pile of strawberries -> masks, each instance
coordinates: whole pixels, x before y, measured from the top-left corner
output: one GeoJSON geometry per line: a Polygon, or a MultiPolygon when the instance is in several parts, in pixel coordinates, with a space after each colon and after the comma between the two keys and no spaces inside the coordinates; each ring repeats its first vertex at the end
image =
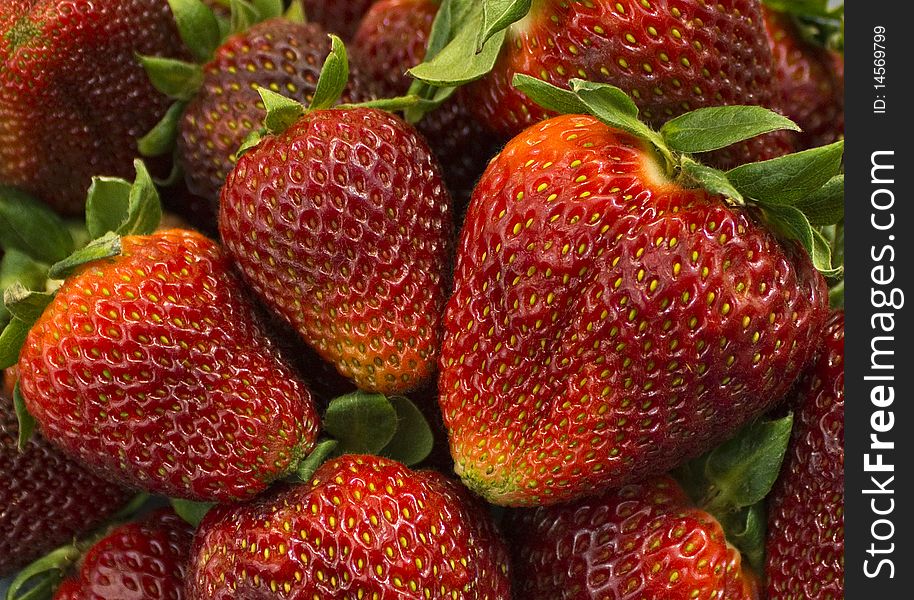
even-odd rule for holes
{"type": "Polygon", "coordinates": [[[12,576],[7,599],[375,599],[823,600],[843,598],[843,104],[842,11],[833,2],[734,0],[5,0],[0,7],[0,365],[6,376],[0,407],[0,577],[12,576]]]}

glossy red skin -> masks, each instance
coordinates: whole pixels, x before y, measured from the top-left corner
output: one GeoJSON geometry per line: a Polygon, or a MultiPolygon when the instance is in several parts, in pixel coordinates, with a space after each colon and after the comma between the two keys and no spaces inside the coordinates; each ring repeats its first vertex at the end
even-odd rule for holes
{"type": "Polygon", "coordinates": [[[39,435],[34,435],[21,453],[17,446],[19,428],[11,398],[5,394],[0,397],[0,508],[0,577],[8,575],[37,558],[98,526],[118,511],[130,498],[131,493],[125,489],[99,478],[63,455],[39,435]]]}
{"type": "Polygon", "coordinates": [[[251,287],[269,308],[284,318],[312,348],[363,389],[393,394],[414,388],[433,376],[440,340],[440,317],[444,306],[452,244],[451,202],[430,149],[416,131],[394,115],[379,110],[359,108],[311,111],[282,134],[268,137],[241,157],[222,192],[220,217],[221,238],[251,287]]]}
{"type": "Polygon", "coordinates": [[[513,136],[548,114],[509,84],[516,72],[544,79],[564,88],[572,77],[611,83],[632,96],[645,120],[655,124],[698,107],[726,104],[770,104],[773,95],[771,54],[763,27],[758,0],[722,0],[711,3],[689,0],[652,0],[646,5],[639,0],[595,0],[587,3],[556,0],[536,0],[529,16],[509,28],[506,42],[492,72],[471,87],[472,106],[484,123],[505,136],[513,136]]]}
{"type": "Polygon", "coordinates": [[[807,148],[828,144],[844,138],[844,90],[843,57],[839,54],[805,41],[790,17],[767,8],[763,8],[764,19],[774,58],[776,81],[781,91],[784,113],[797,123],[803,131],[798,135],[800,147],[807,148]]]}
{"type": "Polygon", "coordinates": [[[739,551],[727,542],[722,527],[710,514],[695,507],[677,483],[667,475],[569,504],[510,512],[505,527],[511,549],[517,597],[527,600],[693,600],[698,597],[725,600],[758,600],[756,578],[742,562],[739,551]]]}
{"type": "Polygon", "coordinates": [[[536,505],[566,501],[661,473],[709,449],[780,400],[811,356],[827,315],[826,283],[797,246],[783,245],[742,211],[727,207],[722,199],[666,181],[657,158],[642,141],[612,130],[589,116],[562,116],[538,124],[510,142],[488,168],[474,194],[459,242],[454,288],[445,313],[439,397],[458,474],[468,486],[495,504],[536,505]]]}
{"type": "Polygon", "coordinates": [[[791,406],[794,410],[794,426],[791,443],[780,477],[768,499],[767,588],[769,598],[835,600],[844,598],[844,312],[832,313],[823,336],[817,361],[804,375],[791,406]]]}
{"type": "Polygon", "coordinates": [[[202,500],[224,501],[250,498],[287,472],[312,449],[319,423],[308,389],[282,362],[257,321],[228,258],[214,242],[194,232],[173,230],[122,239],[123,253],[117,258],[92,262],[67,280],[29,333],[20,356],[21,389],[28,408],[49,440],[106,476],[156,493],[202,500]]]}
{"type": "MultiPolygon", "coordinates": [[[[412,80],[405,72],[423,61],[429,35],[439,4],[431,0],[381,0],[374,3],[363,19],[349,47],[362,66],[362,72],[380,85],[379,90],[382,96],[392,97],[407,94],[412,80]]],[[[444,177],[455,203],[455,214],[462,216],[476,183],[488,162],[497,152],[501,141],[478,122],[471,113],[466,96],[461,90],[455,96],[425,116],[415,125],[426,139],[442,167],[444,177]]]]}
{"type": "Polygon", "coordinates": [[[84,0],[5,0],[0,7],[0,182],[22,188],[62,212],[81,213],[92,175],[132,176],[134,158],[138,156],[135,140],[147,132],[163,116],[171,101],[153,88],[136,58],[136,53],[184,58],[185,54],[169,6],[164,0],[124,0],[119,2],[84,0]],[[11,30],[22,31],[31,21],[34,35],[29,39],[11,30]]]}
{"type": "Polygon", "coordinates": [[[375,0],[302,0],[308,20],[320,24],[328,31],[337,34],[345,40],[350,39],[358,27],[360,20],[375,0]]]}
{"type": "Polygon", "coordinates": [[[55,593],[54,600],[184,600],[184,587],[193,536],[193,528],[169,509],[160,509],[140,521],[119,526],[91,547],[82,560],[78,575],[65,581],[55,593]]]}
{"type": "MultiPolygon", "coordinates": [[[[200,89],[188,106],[181,121],[177,148],[188,189],[191,193],[209,200],[215,208],[218,204],[220,190],[235,162],[234,155],[249,134],[262,126],[265,111],[255,85],[272,89],[308,105],[311,100],[322,66],[330,50],[330,41],[324,29],[315,23],[296,23],[283,18],[275,18],[256,24],[246,31],[228,37],[216,51],[214,57],[204,67],[204,78],[200,89]]],[[[350,82],[340,101],[357,102],[367,100],[371,95],[356,65],[352,65],[350,82]]]]}
{"type": "Polygon", "coordinates": [[[481,503],[460,486],[431,471],[412,472],[401,464],[374,456],[347,455],[322,465],[309,483],[300,484],[243,505],[216,507],[207,514],[195,539],[188,588],[189,600],[228,600],[234,598],[304,600],[315,598],[373,598],[379,600],[421,599],[510,600],[507,551],[481,503]]]}

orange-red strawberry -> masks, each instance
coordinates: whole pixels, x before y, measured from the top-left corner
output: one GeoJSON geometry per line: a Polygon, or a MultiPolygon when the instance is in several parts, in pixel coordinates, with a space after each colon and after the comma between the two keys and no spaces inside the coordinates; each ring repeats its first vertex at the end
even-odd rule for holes
{"type": "Polygon", "coordinates": [[[62,211],[73,213],[81,210],[92,175],[126,175],[132,172],[132,161],[138,154],[136,140],[164,115],[170,100],[153,88],[136,59],[136,53],[181,57],[185,55],[168,3],[164,0],[132,0],[97,2],[90,0],[5,0],[0,7],[0,182],[22,188],[62,211]]]}
{"type": "Polygon", "coordinates": [[[322,465],[309,483],[300,484],[245,504],[215,507],[206,515],[196,536],[188,580],[188,599],[226,600],[234,598],[286,598],[290,600],[329,598],[508,600],[510,593],[507,552],[483,506],[460,486],[431,470],[414,472],[393,461],[368,455],[347,455],[322,465]]]}
{"type": "Polygon", "coordinates": [[[229,259],[214,242],[192,231],[170,230],[143,236],[123,236],[118,255],[86,263],[67,279],[29,332],[19,358],[20,384],[25,403],[45,437],[92,468],[126,483],[168,495],[220,501],[250,498],[275,480],[289,473],[314,444],[318,420],[308,390],[280,359],[256,319],[229,259]]]}
{"type": "Polygon", "coordinates": [[[791,442],[781,475],[768,500],[767,586],[768,598],[811,598],[830,600],[844,599],[844,311],[832,314],[825,331],[817,360],[802,379],[791,407],[795,410],[794,429],[791,442]]]}
{"type": "Polygon", "coordinates": [[[0,543],[0,577],[9,574],[30,561],[79,535],[90,531],[117,512],[129,499],[130,493],[122,487],[110,483],[90,473],[77,463],[65,457],[40,436],[34,436],[22,450],[18,449],[19,428],[11,397],[5,394],[0,397],[0,507],[0,529],[3,533],[0,543]]]}
{"type": "Polygon", "coordinates": [[[242,155],[222,191],[220,216],[221,237],[252,288],[267,305],[292,325],[310,346],[363,389],[391,393],[416,388],[435,372],[440,338],[440,318],[445,300],[452,232],[450,201],[437,164],[424,140],[413,128],[391,113],[365,108],[311,110],[282,133],[265,137],[257,146],[242,155]]]}
{"type": "Polygon", "coordinates": [[[554,117],[516,136],[490,164],[475,190],[459,242],[453,294],[446,309],[439,395],[458,475],[472,488],[496,504],[525,505],[565,501],[662,472],[711,448],[781,399],[810,358],[827,313],[826,283],[797,244],[781,242],[746,210],[733,207],[723,197],[669,178],[667,166],[649,143],[609,127],[587,115],[554,117]]]}
{"type": "Polygon", "coordinates": [[[674,479],[664,476],[568,504],[512,512],[506,524],[518,597],[527,600],[640,600],[644,599],[685,600],[712,598],[723,600],[755,600],[759,597],[756,577],[741,559],[739,551],[728,543],[720,523],[708,513],[694,506],[674,479]]]}
{"type": "Polygon", "coordinates": [[[171,510],[161,508],[140,521],[119,526],[92,545],[81,560],[78,574],[64,581],[54,594],[54,600],[179,600],[186,598],[184,589],[194,530],[171,510]]]}

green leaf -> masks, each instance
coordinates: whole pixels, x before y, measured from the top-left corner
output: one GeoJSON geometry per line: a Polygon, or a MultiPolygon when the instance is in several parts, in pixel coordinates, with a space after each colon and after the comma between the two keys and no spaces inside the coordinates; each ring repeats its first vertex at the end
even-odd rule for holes
{"type": "Polygon", "coordinates": [[[819,231],[813,228],[804,214],[796,208],[791,206],[770,205],[765,207],[762,214],[765,222],[770,228],[783,237],[800,242],[809,255],[815,267],[826,277],[837,277],[841,275],[842,269],[832,267],[831,250],[828,243],[819,231]]]}
{"type": "Polygon", "coordinates": [[[138,149],[141,155],[147,157],[159,157],[172,152],[175,147],[179,132],[180,124],[187,102],[179,101],[172,104],[157,124],[144,135],[137,140],[138,149]]]}
{"type": "Polygon", "coordinates": [[[195,96],[203,81],[203,68],[199,64],[163,57],[138,55],[138,58],[151,82],[156,89],[171,98],[182,100],[190,100],[195,96]]]}
{"type": "Polygon", "coordinates": [[[302,461],[298,465],[296,469],[296,477],[301,481],[308,481],[320,465],[333,454],[339,444],[338,440],[329,439],[319,441],[312,452],[302,461]]]}
{"type": "Polygon", "coordinates": [[[31,325],[13,317],[0,334],[0,369],[6,369],[18,363],[20,351],[24,343],[31,325]]]}
{"type": "Polygon", "coordinates": [[[234,155],[235,162],[245,153],[258,145],[263,138],[264,135],[268,133],[265,129],[261,130],[255,130],[250,132],[245,138],[234,155]]]}
{"type": "MultiPolygon", "coordinates": [[[[264,125],[268,133],[275,134],[283,132],[305,114],[306,108],[300,103],[263,87],[258,87],[257,90],[265,106],[266,114],[264,125]]],[[[247,138],[242,148],[248,143],[247,138]]]]}
{"type": "Polygon", "coordinates": [[[6,596],[6,600],[36,600],[51,597],[54,590],[63,578],[66,573],[81,557],[82,553],[76,545],[69,545],[57,549],[30,564],[19,572],[11,583],[6,596]]]}
{"type": "Polygon", "coordinates": [[[790,120],[766,108],[758,106],[718,106],[697,109],[667,121],[659,131],[669,147],[676,151],[686,153],[696,153],[713,151],[762,134],[785,129],[799,132],[799,127],[790,120]]]}
{"type": "Polygon", "coordinates": [[[708,456],[705,465],[705,476],[713,487],[708,501],[703,505],[716,514],[721,514],[756,504],[766,497],[777,478],[789,443],[793,421],[792,414],[780,419],[769,421],[758,421],[743,428],[736,437],[713,450],[708,456]]]}
{"type": "Polygon", "coordinates": [[[286,20],[295,23],[305,23],[307,20],[304,7],[301,0],[293,0],[289,4],[288,8],[283,15],[286,20]]]}
{"type": "Polygon", "coordinates": [[[200,0],[168,0],[182,40],[194,56],[201,61],[205,61],[209,59],[221,41],[219,24],[213,11],[200,0]]]}
{"type": "Polygon", "coordinates": [[[16,249],[40,262],[52,263],[66,257],[74,248],[72,236],[62,220],[46,205],[15,189],[0,186],[0,245],[5,250],[16,249]]]}
{"type": "Polygon", "coordinates": [[[760,502],[724,517],[721,523],[724,528],[727,541],[735,546],[746,558],[755,573],[764,573],[765,560],[766,524],[766,515],[764,502],[760,502]]]}
{"type": "Polygon", "coordinates": [[[283,0],[251,0],[257,11],[260,21],[282,16],[284,8],[283,4],[283,0]]]}
{"type": "Polygon", "coordinates": [[[408,466],[417,464],[426,458],[432,450],[434,443],[434,437],[430,426],[422,413],[411,400],[402,396],[392,396],[388,399],[396,411],[397,419],[397,428],[393,439],[381,450],[380,454],[400,462],[408,466]]]}
{"type": "Polygon", "coordinates": [[[113,232],[109,232],[100,238],[94,240],[82,248],[73,253],[65,259],[52,265],[49,271],[49,279],[64,279],[81,266],[94,261],[119,255],[122,250],[120,236],[113,232]]]}
{"type": "Polygon", "coordinates": [[[714,168],[706,166],[687,158],[683,158],[681,165],[683,174],[711,193],[721,195],[731,200],[737,205],[744,205],[744,200],[741,194],[730,182],[727,177],[726,173],[714,168]]]}
{"type": "Polygon", "coordinates": [[[216,503],[195,501],[177,498],[170,498],[169,501],[176,514],[196,529],[209,510],[216,505],[216,503]]]}
{"type": "Polygon", "coordinates": [[[433,87],[417,80],[418,88],[411,87],[407,97],[420,97],[422,101],[413,106],[404,108],[404,117],[407,122],[414,124],[421,120],[424,115],[439,107],[453,95],[457,89],[456,87],[433,87]]]}
{"type": "Polygon", "coordinates": [[[162,211],[158,193],[150,174],[141,160],[135,160],[136,178],[129,190],[127,215],[125,219],[115,231],[121,235],[148,235],[155,231],[161,221],[162,211]]]}
{"type": "Polygon", "coordinates": [[[843,154],[844,142],[840,141],[833,144],[796,153],[761,162],[751,163],[734,168],[727,173],[729,180],[747,198],[765,205],[790,205],[807,197],[824,185],[839,172],[843,154]]]}
{"type": "Polygon", "coordinates": [[[13,396],[14,409],[18,422],[18,449],[22,451],[31,439],[37,424],[35,419],[28,411],[20,389],[19,381],[17,381],[14,387],[13,396]]]}
{"type": "Polygon", "coordinates": [[[253,25],[260,21],[260,17],[257,8],[250,2],[246,0],[231,0],[230,6],[231,30],[232,33],[238,33],[246,31],[253,25]]]}
{"type": "Polygon", "coordinates": [[[348,83],[349,73],[348,59],[345,46],[341,39],[335,35],[330,34],[331,42],[331,50],[322,67],[309,109],[314,110],[328,109],[337,103],[348,83]]]}
{"type": "Polygon", "coordinates": [[[90,236],[94,239],[102,236],[109,231],[116,231],[127,218],[127,214],[131,184],[120,178],[96,176],[92,178],[87,198],[86,209],[86,226],[90,236]]]}
{"type": "Polygon", "coordinates": [[[408,71],[410,75],[434,86],[447,87],[459,85],[481,78],[492,69],[505,39],[505,31],[495,32],[483,46],[481,50],[477,52],[477,44],[479,33],[483,25],[483,3],[476,2],[471,5],[463,18],[452,24],[452,33],[447,44],[438,53],[408,71]]]}
{"type": "Polygon", "coordinates": [[[845,197],[844,186],[844,175],[840,174],[832,178],[823,186],[811,194],[797,201],[794,206],[804,214],[813,226],[835,225],[844,219],[844,201],[845,197]]]}
{"type": "Polygon", "coordinates": [[[38,319],[53,299],[54,295],[49,293],[28,290],[21,283],[17,282],[4,290],[3,295],[3,301],[13,318],[17,319],[31,325],[38,319]]]}
{"type": "Polygon", "coordinates": [[[561,114],[589,114],[588,106],[571,90],[559,87],[537,78],[524,74],[518,73],[513,76],[512,85],[544,109],[561,114]]]}
{"type": "Polygon", "coordinates": [[[339,442],[337,453],[376,454],[392,440],[397,429],[397,413],[390,401],[383,395],[358,391],[335,398],[329,405],[324,417],[324,430],[339,442]]]}
{"type": "Polygon", "coordinates": [[[0,261],[0,293],[17,282],[30,290],[39,290],[44,288],[47,277],[47,265],[36,261],[27,255],[17,250],[7,250],[0,261]]]}
{"type": "Polygon", "coordinates": [[[481,50],[485,42],[489,40],[495,33],[502,31],[512,24],[526,16],[529,12],[532,4],[531,0],[484,0],[483,5],[483,25],[479,31],[477,43],[477,51],[481,50]]]}

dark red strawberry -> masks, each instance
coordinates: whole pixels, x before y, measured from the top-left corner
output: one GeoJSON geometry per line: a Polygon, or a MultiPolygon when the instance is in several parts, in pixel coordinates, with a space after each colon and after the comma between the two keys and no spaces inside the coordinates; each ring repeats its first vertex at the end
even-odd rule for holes
{"type": "Polygon", "coordinates": [[[38,557],[100,525],[118,511],[130,499],[130,492],[97,477],[61,454],[40,436],[34,436],[20,452],[18,448],[19,427],[10,394],[2,394],[0,398],[0,507],[0,528],[3,532],[0,542],[0,577],[9,574],[38,557]]]}
{"type": "Polygon", "coordinates": [[[844,136],[844,90],[843,57],[838,53],[817,45],[803,38],[796,24],[790,16],[765,7],[763,11],[765,24],[774,56],[776,80],[782,94],[784,112],[803,129],[799,137],[801,147],[813,147],[834,142],[844,136]]]}
{"type": "Polygon", "coordinates": [[[811,598],[833,600],[844,598],[844,311],[832,314],[821,342],[820,352],[815,363],[803,377],[792,405],[795,411],[792,440],[780,477],[768,501],[767,588],[769,598],[811,598]]]}
{"type": "Polygon", "coordinates": [[[153,88],[136,59],[136,53],[181,57],[185,55],[168,3],[163,0],[125,0],[118,2],[94,2],[90,0],[5,0],[0,7],[0,182],[25,189],[60,211],[74,213],[81,210],[92,175],[125,175],[132,172],[132,161],[138,154],[136,141],[164,115],[170,100],[153,88]]]}
{"type": "Polygon", "coordinates": [[[484,508],[460,486],[431,471],[412,472],[394,461],[366,455],[347,455],[321,466],[310,481],[246,504],[216,507],[207,514],[195,538],[187,592],[190,599],[227,600],[233,598],[371,598],[382,600],[409,598],[509,600],[510,592],[507,552],[484,508]]]}
{"type": "Polygon", "coordinates": [[[77,576],[64,581],[55,593],[54,600],[181,600],[186,597],[184,588],[194,529],[169,509],[160,509],[140,521],[119,526],[92,546],[82,559],[77,576]]]}
{"type": "Polygon", "coordinates": [[[564,501],[658,474],[714,446],[781,399],[812,355],[827,312],[827,292],[824,281],[800,247],[780,241],[745,211],[673,174],[691,163],[672,168],[642,140],[610,128],[588,115],[556,117],[534,126],[510,142],[492,162],[475,190],[459,243],[453,293],[446,310],[441,358],[440,399],[458,475],[472,488],[494,503],[513,505],[547,504],[564,501]]]}
{"type": "Polygon", "coordinates": [[[375,0],[303,0],[305,13],[308,20],[319,24],[328,31],[336,34],[345,39],[351,38],[359,25],[360,20],[375,0]]]}
{"type": "Polygon", "coordinates": [[[362,389],[390,393],[416,388],[434,374],[440,342],[440,317],[445,300],[452,231],[450,202],[437,164],[426,143],[414,129],[392,114],[373,108],[311,110],[281,134],[268,136],[241,157],[222,191],[220,221],[222,239],[252,288],[265,303],[293,326],[307,343],[362,389]]]}
{"type": "Polygon", "coordinates": [[[674,479],[663,476],[569,504],[512,512],[505,527],[508,532],[517,598],[528,600],[586,600],[598,598],[602,600],[693,600],[697,598],[713,598],[723,600],[754,600],[759,597],[756,577],[742,561],[739,551],[728,543],[721,525],[708,513],[695,507],[674,479]]]}
{"type": "Polygon", "coordinates": [[[210,500],[246,499],[265,489],[270,482],[289,473],[314,445],[318,420],[308,390],[280,359],[259,324],[226,255],[213,241],[191,231],[171,230],[144,236],[128,235],[120,238],[118,255],[89,262],[70,275],[29,332],[19,358],[20,384],[26,405],[47,438],[91,467],[132,485],[167,495],[210,500]]]}
{"type": "MultiPolygon", "coordinates": [[[[300,23],[281,18],[273,18],[255,25],[243,32],[230,36],[217,49],[214,56],[203,68],[203,82],[187,107],[181,122],[177,143],[178,159],[184,171],[188,190],[193,194],[209,200],[213,207],[217,205],[221,188],[235,161],[235,154],[249,133],[261,127],[265,113],[263,104],[256,90],[257,86],[268,88],[306,103],[310,102],[322,65],[330,50],[330,41],[324,29],[313,23],[300,23]]],[[[372,95],[355,68],[343,98],[343,102],[359,102],[372,95]]]]}
{"type": "MultiPolygon", "coordinates": [[[[357,57],[362,68],[362,73],[380,84],[381,95],[391,97],[407,94],[411,83],[406,71],[424,60],[429,35],[439,4],[432,0],[380,0],[373,5],[362,20],[351,45],[352,54],[357,57]]],[[[461,92],[427,115],[415,126],[425,137],[441,165],[445,180],[455,201],[455,211],[462,214],[469,200],[472,190],[490,158],[498,151],[499,140],[479,124],[471,114],[465,97],[461,92]]]]}

